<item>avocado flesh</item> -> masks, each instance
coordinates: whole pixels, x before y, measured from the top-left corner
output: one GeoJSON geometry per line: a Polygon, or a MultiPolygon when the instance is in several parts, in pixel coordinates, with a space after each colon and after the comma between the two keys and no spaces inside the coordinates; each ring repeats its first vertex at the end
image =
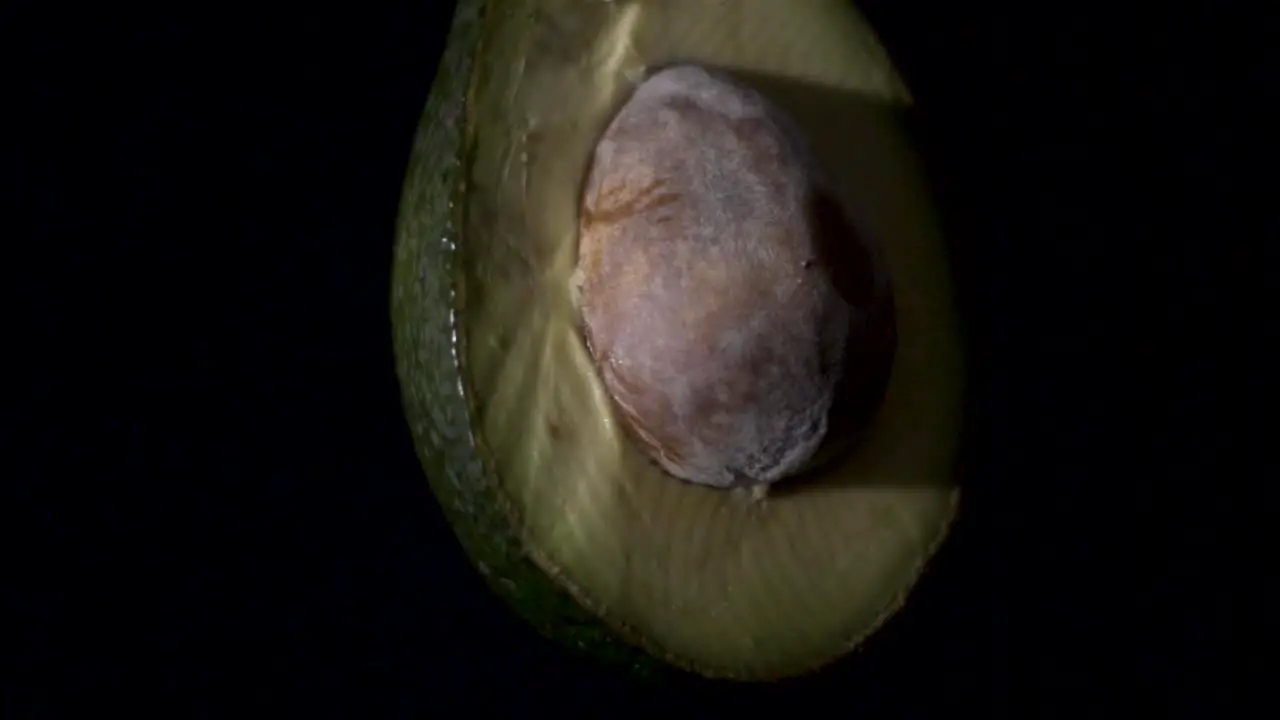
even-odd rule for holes
{"type": "Polygon", "coordinates": [[[631,658],[618,636],[677,666],[711,676],[759,680],[803,673],[848,651],[898,607],[953,519],[959,494],[953,479],[961,418],[962,362],[943,250],[909,152],[894,119],[910,98],[863,20],[844,2],[705,1],[503,0],[480,12],[483,2],[463,0],[414,151],[402,203],[393,287],[396,350],[407,415],[434,490],[468,551],[499,592],[546,634],[599,654],[631,658]],[[582,339],[572,291],[580,187],[595,140],[646,69],[677,60],[699,61],[735,72],[791,113],[847,190],[860,220],[879,241],[895,285],[899,344],[884,401],[856,450],[757,505],[737,494],[682,483],[663,474],[635,449],[619,426],[582,339]]]}

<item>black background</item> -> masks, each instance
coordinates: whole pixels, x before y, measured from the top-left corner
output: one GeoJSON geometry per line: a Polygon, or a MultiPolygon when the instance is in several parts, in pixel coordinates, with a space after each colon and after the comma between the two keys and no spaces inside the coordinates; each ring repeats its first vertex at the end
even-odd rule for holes
{"type": "Polygon", "coordinates": [[[1246,150],[1228,112],[1251,99],[1223,80],[1262,59],[1212,13],[1186,8],[1128,20],[1043,4],[862,2],[920,101],[915,124],[954,249],[975,374],[970,503],[953,540],[906,610],[857,656],[813,678],[757,688],[679,679],[650,684],[573,657],[539,637],[492,597],[455,542],[424,482],[399,405],[387,317],[393,226],[409,149],[446,35],[450,8],[419,2],[238,8],[181,4],[148,8],[5,4],[10,89],[17,230],[3,242],[9,373],[4,412],[12,494],[5,586],[12,670],[2,680],[5,717],[83,716],[117,700],[133,711],[167,708],[174,717],[240,716],[263,706],[297,717],[396,717],[439,712],[623,712],[667,707],[903,714],[957,711],[1021,715],[1106,709],[1199,715],[1228,706],[1253,664],[1227,641],[1237,586],[1216,582],[1233,493],[1206,489],[1232,436],[1221,411],[1236,314],[1224,291],[1248,259],[1210,208],[1233,192],[1220,170],[1246,150]]]}

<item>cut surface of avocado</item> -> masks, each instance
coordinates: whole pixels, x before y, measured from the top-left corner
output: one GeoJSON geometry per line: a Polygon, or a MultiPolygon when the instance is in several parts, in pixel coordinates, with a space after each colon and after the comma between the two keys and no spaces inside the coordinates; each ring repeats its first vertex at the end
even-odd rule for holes
{"type": "Polygon", "coordinates": [[[804,673],[846,653],[898,607],[945,535],[960,498],[954,477],[961,425],[962,363],[945,255],[923,187],[896,117],[911,99],[867,25],[847,3],[836,0],[629,0],[463,0],[414,151],[399,220],[392,303],[398,366],[406,411],[432,487],[470,554],[499,591],[545,633],[596,653],[627,653],[615,636],[681,668],[716,677],[763,679],[804,673]],[[594,144],[616,110],[646,73],[666,64],[693,61],[731,72],[791,113],[844,189],[853,214],[880,245],[894,283],[899,340],[885,399],[854,449],[813,476],[784,482],[761,503],[737,493],[678,482],[647,460],[622,431],[583,340],[573,294],[580,191],[594,144]]]}

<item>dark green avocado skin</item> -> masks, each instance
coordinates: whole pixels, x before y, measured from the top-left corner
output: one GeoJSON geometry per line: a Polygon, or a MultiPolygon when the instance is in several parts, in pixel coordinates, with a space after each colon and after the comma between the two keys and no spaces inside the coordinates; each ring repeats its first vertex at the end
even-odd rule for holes
{"type": "Polygon", "coordinates": [[[632,669],[641,676],[655,677],[668,671],[657,659],[619,638],[608,626],[580,605],[533,562],[525,552],[502,503],[498,481],[476,445],[471,429],[469,404],[459,366],[454,319],[457,252],[465,252],[465,239],[458,236],[460,212],[464,198],[469,139],[467,99],[477,52],[481,50],[487,0],[459,0],[450,34],[412,149],[398,214],[391,301],[395,357],[405,412],[421,462],[435,496],[467,553],[494,590],[544,635],[594,659],[632,669]]]}

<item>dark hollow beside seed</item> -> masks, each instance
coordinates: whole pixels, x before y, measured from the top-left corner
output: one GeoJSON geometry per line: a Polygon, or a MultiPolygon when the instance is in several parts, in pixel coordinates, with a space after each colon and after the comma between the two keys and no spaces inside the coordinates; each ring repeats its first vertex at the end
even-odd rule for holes
{"type": "Polygon", "coordinates": [[[580,304],[588,346],[627,431],[660,466],[679,479],[717,487],[774,483],[808,467],[818,454],[849,440],[883,393],[894,344],[893,307],[887,274],[864,238],[854,231],[829,180],[789,119],[762,96],[719,73],[691,64],[662,69],[643,82],[614,118],[595,149],[582,197],[579,249],[580,304]]]}

